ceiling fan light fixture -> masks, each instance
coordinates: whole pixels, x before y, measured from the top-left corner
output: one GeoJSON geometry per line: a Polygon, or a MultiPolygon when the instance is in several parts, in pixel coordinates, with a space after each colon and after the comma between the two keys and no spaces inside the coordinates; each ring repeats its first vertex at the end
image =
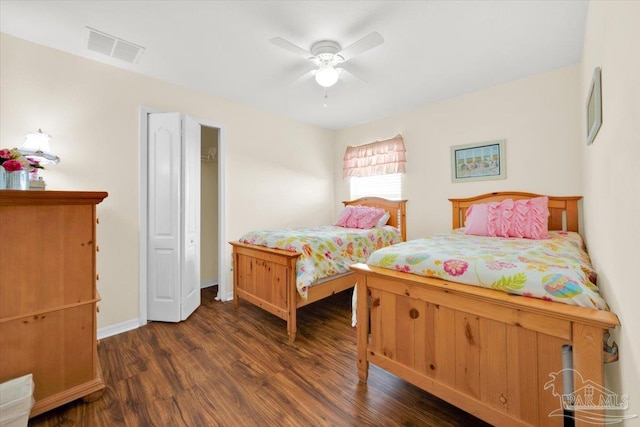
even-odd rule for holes
{"type": "Polygon", "coordinates": [[[338,81],[339,75],[339,71],[333,67],[329,66],[322,66],[318,71],[315,76],[316,82],[321,86],[327,88],[332,86],[338,81]]]}
{"type": "Polygon", "coordinates": [[[270,40],[273,44],[311,62],[318,68],[305,73],[303,77],[311,74],[315,75],[315,79],[318,84],[325,89],[335,85],[343,70],[350,74],[347,70],[336,67],[354,57],[370,50],[383,43],[384,39],[379,33],[374,31],[343,49],[337,42],[330,40],[321,40],[313,44],[310,51],[302,48],[280,37],[275,37],[270,40]]]}

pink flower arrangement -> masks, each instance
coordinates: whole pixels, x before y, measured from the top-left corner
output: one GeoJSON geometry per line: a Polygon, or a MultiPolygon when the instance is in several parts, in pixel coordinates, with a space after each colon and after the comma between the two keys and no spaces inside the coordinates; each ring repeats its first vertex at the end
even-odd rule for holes
{"type": "Polygon", "coordinates": [[[43,169],[37,160],[23,156],[16,148],[11,149],[0,149],[0,164],[7,172],[11,172],[23,170],[27,170],[30,171],[36,168],[43,169]]]}

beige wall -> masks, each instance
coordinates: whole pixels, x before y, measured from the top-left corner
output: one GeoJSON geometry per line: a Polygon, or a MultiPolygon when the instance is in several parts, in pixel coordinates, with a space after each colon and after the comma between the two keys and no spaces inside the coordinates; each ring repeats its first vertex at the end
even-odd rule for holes
{"type": "MultiPolygon", "coordinates": [[[[201,274],[201,284],[206,285],[217,284],[218,274],[218,206],[218,156],[214,159],[206,159],[201,162],[201,274]]],[[[201,132],[202,147],[218,147],[219,130],[216,128],[202,127],[201,132]]],[[[207,155],[205,151],[202,155],[207,155]]]]}
{"type": "Polygon", "coordinates": [[[407,213],[408,238],[415,238],[451,229],[450,197],[461,197],[502,190],[516,190],[555,195],[581,195],[581,159],[579,155],[580,125],[580,112],[576,107],[580,102],[579,92],[580,68],[576,65],[516,81],[438,103],[366,124],[338,131],[336,135],[336,202],[349,198],[348,180],[341,179],[342,159],[346,146],[362,144],[391,137],[399,133],[403,135],[407,151],[407,172],[405,176],[403,197],[408,198],[407,213]],[[484,181],[465,183],[451,183],[450,146],[498,139],[506,139],[507,176],[505,180],[484,181]]]}
{"type": "MultiPolygon", "coordinates": [[[[622,325],[615,335],[620,351],[620,362],[606,366],[607,387],[616,393],[629,395],[630,409],[623,415],[640,414],[640,308],[640,281],[637,270],[640,253],[640,228],[637,224],[640,207],[640,177],[639,173],[640,141],[640,2],[626,1],[591,2],[589,6],[581,72],[580,99],[578,106],[581,113],[581,142],[586,138],[584,114],[584,107],[594,67],[602,67],[602,95],[603,117],[602,127],[592,145],[579,144],[583,165],[583,175],[585,226],[585,235],[592,260],[598,273],[598,283],[612,310],[617,313],[622,325]]],[[[636,419],[626,424],[637,426],[640,422],[636,419]]]]}
{"type": "MultiPolygon", "coordinates": [[[[25,134],[41,128],[53,136],[53,148],[63,161],[43,172],[50,189],[83,190],[107,190],[110,196],[97,208],[100,217],[98,267],[100,278],[98,286],[102,299],[98,323],[100,328],[137,319],[139,310],[139,113],[141,105],[167,111],[177,111],[223,125],[226,132],[226,237],[233,239],[254,228],[328,223],[333,217],[333,132],[307,125],[232,102],[38,45],[3,34],[0,39],[0,147],[21,145],[25,134]]],[[[219,272],[230,280],[230,263],[219,272]]]]}

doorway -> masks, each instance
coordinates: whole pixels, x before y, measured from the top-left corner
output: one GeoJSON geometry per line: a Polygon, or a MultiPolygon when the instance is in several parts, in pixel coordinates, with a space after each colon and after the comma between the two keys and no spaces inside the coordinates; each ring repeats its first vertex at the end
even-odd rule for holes
{"type": "Polygon", "coordinates": [[[201,225],[200,240],[201,244],[200,269],[201,276],[200,281],[202,288],[218,285],[219,270],[217,253],[219,245],[218,232],[218,213],[219,209],[218,190],[218,158],[220,129],[201,125],[201,154],[200,158],[201,164],[201,225]]]}
{"type": "MultiPolygon", "coordinates": [[[[206,172],[210,176],[212,172],[217,175],[213,181],[206,178],[205,184],[208,189],[215,193],[216,199],[213,223],[206,216],[203,220],[207,225],[207,236],[214,235],[214,241],[207,241],[208,252],[206,256],[210,258],[202,264],[199,287],[214,285],[217,281],[218,289],[218,300],[225,301],[229,299],[225,269],[220,267],[227,264],[230,260],[226,252],[225,237],[225,204],[226,200],[225,183],[225,129],[223,125],[209,120],[190,117],[200,125],[201,134],[206,135],[205,140],[215,134],[216,146],[215,161],[207,161],[207,169],[215,163],[215,168],[206,172]]],[[[148,299],[149,273],[148,269],[149,249],[148,243],[149,205],[149,189],[148,175],[149,171],[148,150],[149,137],[148,130],[148,124],[149,114],[166,112],[143,106],[140,110],[140,230],[139,245],[140,249],[139,294],[139,326],[145,325],[148,320],[148,299]]],[[[208,159],[214,159],[209,145],[201,154],[201,166],[205,165],[202,156],[208,159]]],[[[198,209],[202,207],[202,193],[197,199],[198,209]]],[[[209,216],[212,207],[209,203],[207,210],[209,216]]],[[[211,238],[203,236],[202,240],[211,238]]]]}

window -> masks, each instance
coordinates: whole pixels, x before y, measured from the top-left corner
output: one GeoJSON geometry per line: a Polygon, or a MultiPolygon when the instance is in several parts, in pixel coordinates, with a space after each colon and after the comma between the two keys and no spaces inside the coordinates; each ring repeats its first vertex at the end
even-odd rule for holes
{"type": "Polygon", "coordinates": [[[353,147],[347,147],[343,160],[343,178],[349,178],[351,200],[369,196],[380,197],[393,200],[400,200],[402,193],[402,176],[405,172],[406,159],[404,142],[401,135],[397,135],[393,138],[353,147]]]}
{"type": "Polygon", "coordinates": [[[402,197],[402,178],[403,174],[398,173],[393,174],[379,175],[360,177],[350,177],[350,192],[351,200],[369,196],[381,197],[394,200],[400,200],[402,197]]]}

